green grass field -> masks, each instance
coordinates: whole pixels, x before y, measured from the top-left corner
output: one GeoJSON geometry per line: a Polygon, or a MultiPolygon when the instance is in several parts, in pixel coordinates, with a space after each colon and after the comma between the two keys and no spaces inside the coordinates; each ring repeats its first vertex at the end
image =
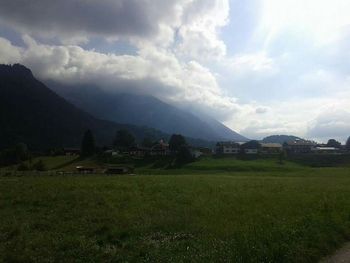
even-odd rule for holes
{"type": "Polygon", "coordinates": [[[151,165],[139,165],[136,176],[74,175],[69,176],[29,175],[0,177],[0,262],[188,262],[315,262],[332,251],[350,238],[350,171],[349,167],[323,168],[311,168],[287,162],[282,166],[272,159],[241,161],[230,158],[215,159],[207,158],[178,169],[152,169],[159,175],[150,175],[151,165]]]}

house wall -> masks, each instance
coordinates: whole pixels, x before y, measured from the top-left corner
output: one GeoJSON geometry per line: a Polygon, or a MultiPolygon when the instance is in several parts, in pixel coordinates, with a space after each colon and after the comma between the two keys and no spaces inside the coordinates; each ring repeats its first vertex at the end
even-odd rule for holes
{"type": "Polygon", "coordinates": [[[277,154],[281,152],[282,150],[282,146],[281,148],[275,147],[270,147],[272,148],[267,147],[263,147],[261,151],[264,154],[277,154]]]}
{"type": "Polygon", "coordinates": [[[258,154],[258,149],[246,149],[244,150],[246,154],[258,154]]]}
{"type": "Polygon", "coordinates": [[[240,149],[235,147],[230,147],[224,146],[223,149],[223,153],[226,154],[238,154],[240,149]]]}
{"type": "Polygon", "coordinates": [[[289,152],[296,153],[309,153],[311,152],[313,147],[308,145],[290,145],[285,149],[289,152]]]}

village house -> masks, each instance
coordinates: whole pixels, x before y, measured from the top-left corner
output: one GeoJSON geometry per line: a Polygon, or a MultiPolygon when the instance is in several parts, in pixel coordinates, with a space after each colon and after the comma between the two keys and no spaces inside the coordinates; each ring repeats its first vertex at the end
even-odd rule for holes
{"type": "Polygon", "coordinates": [[[109,150],[105,150],[104,153],[105,155],[116,156],[118,155],[118,151],[111,149],[107,149],[109,150]]]}
{"type": "Polygon", "coordinates": [[[199,150],[203,156],[211,156],[213,154],[213,150],[209,148],[206,148],[202,147],[200,148],[199,149],[199,150]]]}
{"type": "Polygon", "coordinates": [[[317,146],[311,149],[313,153],[320,154],[335,154],[340,153],[340,149],[339,148],[323,146],[317,146]]]}
{"type": "Polygon", "coordinates": [[[282,144],[278,143],[260,143],[261,146],[260,151],[263,154],[278,154],[282,152],[282,144]]]}
{"type": "Polygon", "coordinates": [[[146,147],[134,146],[129,149],[129,155],[139,157],[143,157],[151,154],[151,148],[146,147]]]}
{"type": "Polygon", "coordinates": [[[80,149],[78,148],[64,148],[63,151],[64,155],[69,156],[73,156],[80,155],[80,149]]]}
{"type": "Polygon", "coordinates": [[[240,144],[235,142],[228,141],[226,142],[219,142],[216,144],[215,153],[218,154],[238,154],[240,151],[240,144]]]}
{"type": "Polygon", "coordinates": [[[258,148],[246,148],[245,150],[244,148],[244,153],[247,154],[258,154],[259,152],[258,148]]]}
{"type": "Polygon", "coordinates": [[[244,154],[254,155],[258,154],[261,147],[260,143],[257,141],[253,140],[251,141],[250,141],[241,145],[241,152],[246,153],[244,154]]]}
{"type": "Polygon", "coordinates": [[[130,174],[134,173],[134,169],[133,167],[123,166],[113,166],[106,168],[104,171],[105,174],[111,174],[109,175],[116,174],[130,174]]]}
{"type": "Polygon", "coordinates": [[[166,156],[170,155],[170,153],[169,144],[165,142],[162,140],[161,140],[151,148],[150,155],[153,156],[166,156]]]}
{"type": "Polygon", "coordinates": [[[191,147],[190,146],[190,151],[192,156],[196,159],[202,156],[203,154],[200,150],[200,149],[195,148],[191,147]]]}
{"type": "Polygon", "coordinates": [[[294,140],[296,141],[292,141],[284,143],[283,147],[287,152],[288,153],[294,154],[303,153],[311,153],[313,148],[317,147],[316,146],[316,143],[311,141],[301,140],[294,140]]]}
{"type": "Polygon", "coordinates": [[[76,165],[76,170],[78,173],[87,174],[96,173],[97,169],[98,168],[93,167],[77,166],[76,165]]]}

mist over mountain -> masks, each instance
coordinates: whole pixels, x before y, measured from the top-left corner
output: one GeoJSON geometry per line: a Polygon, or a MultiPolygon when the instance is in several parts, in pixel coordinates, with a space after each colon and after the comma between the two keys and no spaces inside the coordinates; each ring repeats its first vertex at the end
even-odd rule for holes
{"type": "MultiPolygon", "coordinates": [[[[108,121],[98,119],[74,106],[48,88],[41,82],[36,79],[28,68],[18,64],[12,66],[8,65],[0,65],[0,138],[4,138],[0,143],[0,149],[11,146],[16,143],[22,142],[27,144],[31,149],[45,149],[53,147],[65,147],[80,146],[82,136],[85,130],[91,129],[93,132],[99,145],[111,145],[117,129],[128,129],[139,141],[146,137],[156,140],[163,138],[168,139],[170,135],[148,127],[141,127],[133,125],[119,124],[108,121]]],[[[209,142],[188,138],[189,142],[195,145],[207,145],[209,142]]]]}
{"type": "Polygon", "coordinates": [[[156,98],[151,96],[122,93],[115,93],[101,89],[92,85],[77,85],[73,86],[63,85],[56,82],[46,82],[50,88],[78,107],[99,118],[117,122],[151,127],[167,133],[179,133],[184,135],[190,137],[213,141],[222,140],[245,141],[248,139],[235,132],[216,120],[210,117],[202,115],[196,115],[168,104],[156,98]]]}

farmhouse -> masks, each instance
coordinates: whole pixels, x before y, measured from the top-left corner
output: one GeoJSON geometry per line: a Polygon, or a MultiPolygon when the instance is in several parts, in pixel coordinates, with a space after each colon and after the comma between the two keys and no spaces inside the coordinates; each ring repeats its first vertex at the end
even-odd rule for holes
{"type": "Polygon", "coordinates": [[[215,150],[216,154],[238,154],[240,151],[240,144],[239,144],[235,142],[227,141],[229,142],[219,142],[216,144],[216,148],[215,150]]]}
{"type": "Polygon", "coordinates": [[[262,154],[279,154],[282,150],[282,145],[278,143],[261,143],[261,150],[260,150],[262,154]]]}

